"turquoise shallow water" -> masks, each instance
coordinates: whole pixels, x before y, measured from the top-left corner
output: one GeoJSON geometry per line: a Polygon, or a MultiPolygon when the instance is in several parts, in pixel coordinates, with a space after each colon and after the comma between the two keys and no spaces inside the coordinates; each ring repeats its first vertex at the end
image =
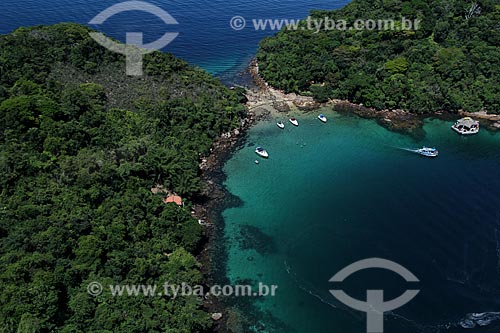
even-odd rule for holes
{"type": "MultiPolygon", "coordinates": [[[[500,136],[483,131],[477,136],[469,138],[458,137],[449,128],[450,124],[439,121],[428,121],[420,140],[389,132],[370,121],[327,113],[330,120],[325,126],[311,116],[301,116],[301,126],[280,131],[273,123],[261,123],[249,132],[248,146],[238,151],[225,167],[227,188],[242,201],[241,207],[224,210],[228,251],[227,274],[233,282],[246,279],[279,285],[278,296],[257,301],[253,305],[260,312],[251,320],[261,331],[298,332],[363,332],[364,317],[339,305],[330,295],[328,279],[342,267],[359,259],[378,256],[402,263],[420,278],[421,294],[413,301],[390,316],[386,323],[387,332],[408,332],[463,331],[455,326],[470,312],[498,311],[500,307],[500,219],[500,136]],[[397,148],[424,145],[436,145],[442,153],[437,160],[425,159],[397,148]],[[271,158],[255,166],[254,146],[260,144],[270,150],[271,158]]],[[[250,27],[236,32],[229,27],[230,18],[238,14],[249,20],[256,18],[304,18],[310,8],[333,9],[346,4],[346,0],[182,1],[151,0],[178,20],[179,25],[166,27],[161,21],[146,13],[134,12],[115,16],[103,25],[92,27],[123,41],[126,31],[143,31],[147,42],[153,41],[167,31],[179,32],[180,36],[163,50],[181,57],[232,83],[253,55],[261,38],[272,35],[273,31],[257,32],[250,27]]],[[[118,2],[114,0],[4,0],[0,13],[0,33],[7,33],[18,27],[67,21],[86,24],[97,13],[118,2]]],[[[361,272],[345,288],[353,297],[362,298],[367,287],[387,290],[388,297],[397,296],[408,286],[392,276],[361,272]]],[[[482,330],[476,329],[468,332],[500,332],[499,326],[489,325],[482,330]]]]}
{"type": "MultiPolygon", "coordinates": [[[[498,311],[500,298],[500,135],[483,130],[475,137],[460,137],[450,130],[451,123],[438,120],[427,120],[422,133],[416,138],[387,131],[373,121],[330,113],[328,124],[322,124],[313,115],[301,116],[298,129],[288,123],[285,130],[278,129],[273,121],[261,123],[251,129],[246,144],[225,164],[226,188],[243,203],[223,212],[228,249],[227,274],[232,283],[247,280],[279,285],[277,296],[256,300],[252,305],[262,313],[252,320],[258,328],[268,332],[363,332],[365,325],[365,317],[339,304],[327,291],[334,287],[328,281],[337,271],[349,264],[364,258],[380,257],[395,261],[405,266],[422,281],[417,285],[422,291],[411,303],[387,316],[385,332],[461,332],[459,324],[468,313],[498,311]],[[437,159],[425,158],[399,148],[415,148],[433,144],[441,151],[437,159]],[[254,148],[258,145],[265,146],[271,157],[256,166],[254,148]]],[[[385,289],[387,300],[398,296],[409,287],[402,279],[383,271],[369,270],[357,274],[342,287],[354,298],[366,299],[366,289],[385,289]]],[[[493,323],[480,331],[498,332],[500,328],[493,323]]]]}

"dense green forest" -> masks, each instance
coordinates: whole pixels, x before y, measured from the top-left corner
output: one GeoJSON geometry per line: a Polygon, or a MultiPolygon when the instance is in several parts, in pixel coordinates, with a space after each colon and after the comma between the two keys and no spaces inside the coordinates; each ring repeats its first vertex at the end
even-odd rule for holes
{"type": "Polygon", "coordinates": [[[189,283],[193,285],[201,282],[200,265],[195,258],[202,236],[202,228],[190,214],[189,200],[202,189],[199,168],[200,156],[207,155],[216,136],[237,126],[245,111],[238,95],[207,74],[170,55],[156,52],[146,56],[144,62],[145,77],[129,77],[125,76],[125,58],[102,48],[88,36],[89,28],[73,24],[60,24],[50,27],[21,28],[10,34],[0,36],[0,290],[0,332],[83,332],[199,332],[207,329],[212,323],[197,297],[162,298],[158,297],[113,297],[104,294],[96,298],[87,294],[87,283],[97,280],[103,284],[189,283]],[[188,199],[185,208],[162,202],[163,196],[154,194],[149,190],[158,183],[188,199]]]}
{"type": "Polygon", "coordinates": [[[354,0],[343,9],[334,11],[312,11],[312,18],[321,19],[346,20],[350,28],[357,19],[392,19],[396,21],[394,30],[330,30],[323,25],[321,31],[307,29],[306,20],[297,30],[281,31],[276,35],[262,41],[257,57],[261,75],[271,85],[286,91],[312,95],[321,102],[331,99],[345,99],[378,109],[400,108],[414,112],[423,113],[440,110],[455,111],[462,109],[472,112],[483,110],[493,113],[500,113],[500,0],[469,1],[465,0],[354,0]],[[419,30],[403,30],[400,23],[402,17],[421,20],[419,30]]]}

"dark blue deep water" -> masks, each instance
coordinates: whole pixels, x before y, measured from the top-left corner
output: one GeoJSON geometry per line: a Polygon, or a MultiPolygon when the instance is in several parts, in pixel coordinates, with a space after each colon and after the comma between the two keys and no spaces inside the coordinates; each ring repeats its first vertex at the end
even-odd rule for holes
{"type": "MultiPolygon", "coordinates": [[[[324,332],[357,333],[365,331],[365,317],[341,305],[329,293],[331,276],[346,265],[363,258],[380,257],[396,261],[405,266],[419,278],[421,292],[414,301],[386,316],[386,333],[442,332],[500,332],[500,325],[487,321],[465,321],[469,313],[488,313],[491,319],[500,318],[500,302],[500,135],[483,131],[476,137],[464,138],[455,135],[444,121],[428,121],[418,139],[389,132],[372,121],[338,115],[325,111],[330,120],[324,125],[312,116],[301,116],[301,127],[279,131],[273,122],[260,124],[250,131],[246,145],[225,165],[226,187],[242,204],[223,211],[227,254],[227,276],[232,282],[255,281],[279,285],[278,296],[240,304],[240,312],[250,317],[251,325],[240,327],[241,331],[319,333],[324,332]],[[431,161],[398,148],[414,148],[425,144],[437,145],[441,152],[439,158],[431,161]],[[263,145],[271,152],[271,158],[255,166],[254,145],[263,145]],[[469,329],[460,328],[462,324],[477,327],[469,329]]],[[[122,41],[126,32],[143,32],[147,42],[155,40],[166,32],[179,32],[180,36],[164,49],[230,82],[236,79],[256,51],[259,40],[273,32],[256,32],[251,26],[241,31],[233,31],[228,23],[233,16],[240,15],[248,20],[262,18],[303,18],[312,9],[334,9],[346,4],[347,0],[269,0],[263,1],[223,0],[203,1],[199,0],[169,1],[149,1],[166,10],[180,23],[176,26],[166,26],[152,15],[139,12],[123,13],[94,28],[122,41]]],[[[0,33],[8,33],[20,26],[45,25],[63,22],[88,23],[97,13],[118,2],[110,0],[2,0],[0,8],[0,33]]],[[[387,299],[397,296],[408,287],[402,280],[384,272],[364,272],[344,286],[353,297],[363,299],[365,289],[386,289],[387,299]]]]}
{"type": "MultiPolygon", "coordinates": [[[[162,8],[175,18],[179,24],[167,26],[159,19],[149,13],[131,12],[119,14],[109,19],[105,24],[91,27],[124,42],[126,32],[144,32],[146,42],[154,41],[168,31],[181,33],[176,40],[163,50],[172,53],[229,81],[244,68],[254,53],[260,40],[265,36],[272,35],[272,31],[255,31],[250,23],[252,19],[267,18],[276,18],[299,19],[307,16],[310,9],[337,9],[350,1],[344,0],[267,0],[263,1],[227,0],[189,0],[181,1],[153,0],[149,2],[162,8]],[[246,29],[239,31],[231,30],[230,23],[231,18],[238,15],[246,18],[249,23],[246,29]]],[[[20,26],[30,26],[44,24],[53,24],[61,22],[75,22],[85,24],[103,10],[121,1],[110,0],[2,0],[0,7],[0,33],[8,33],[20,26]]]]}
{"type": "Polygon", "coordinates": [[[410,284],[394,273],[371,269],[354,274],[339,286],[354,298],[366,300],[366,289],[383,289],[386,301],[398,297],[407,289],[421,289],[420,294],[405,306],[386,315],[385,332],[393,333],[446,332],[500,332],[500,197],[500,134],[483,130],[474,137],[461,137],[449,129],[453,121],[427,120],[422,131],[415,137],[390,132],[373,121],[340,115],[328,110],[322,110],[328,117],[328,123],[321,124],[314,114],[297,114],[301,126],[296,128],[286,122],[287,127],[282,131],[274,124],[278,119],[260,123],[250,130],[246,144],[225,164],[226,187],[242,203],[224,210],[226,244],[228,249],[227,275],[234,284],[245,280],[279,285],[277,296],[258,299],[244,311],[252,314],[256,328],[266,332],[325,332],[358,333],[365,331],[365,316],[342,305],[328,291],[339,287],[328,282],[333,275],[345,266],[362,259],[376,257],[392,260],[406,267],[421,280],[417,285],[410,284]],[[440,149],[440,156],[432,160],[403,149],[434,145],[440,149]],[[270,157],[256,165],[254,149],[259,144],[269,151],[270,157]],[[474,312],[480,320],[466,321],[474,312]]]}

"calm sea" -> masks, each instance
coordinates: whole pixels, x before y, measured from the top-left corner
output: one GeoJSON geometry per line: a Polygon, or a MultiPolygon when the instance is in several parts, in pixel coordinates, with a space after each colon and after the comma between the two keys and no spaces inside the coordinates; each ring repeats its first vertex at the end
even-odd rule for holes
{"type": "MultiPolygon", "coordinates": [[[[365,331],[365,317],[337,302],[327,291],[333,287],[328,281],[338,270],[359,259],[381,257],[403,264],[420,279],[420,294],[406,306],[386,315],[386,332],[500,332],[500,327],[485,319],[498,317],[500,307],[500,135],[483,131],[477,136],[465,138],[456,135],[449,129],[450,123],[436,120],[428,121],[418,139],[389,132],[371,121],[328,113],[329,123],[322,124],[312,116],[301,116],[301,126],[280,131],[272,122],[260,124],[251,130],[246,143],[227,163],[224,170],[227,176],[225,184],[240,205],[223,211],[227,249],[227,276],[233,283],[258,281],[279,285],[277,296],[260,299],[237,299],[235,305],[250,321],[240,331],[275,332],[328,332],[357,333],[365,331]],[[437,159],[425,159],[402,149],[425,145],[437,145],[441,153],[437,159]],[[256,165],[255,145],[263,145],[271,154],[271,158],[256,165]],[[469,313],[485,313],[483,320],[465,321],[469,313]],[[460,324],[472,326],[475,321],[476,329],[463,330],[460,324]]],[[[166,10],[180,23],[176,26],[167,26],[150,14],[138,12],[123,13],[94,28],[122,41],[126,32],[143,32],[147,42],[155,40],[167,31],[180,33],[179,37],[164,49],[220,77],[227,82],[234,82],[255,52],[260,39],[274,33],[270,31],[256,31],[250,26],[240,31],[232,30],[229,23],[233,16],[241,16],[249,20],[263,18],[303,18],[310,9],[336,9],[349,1],[274,0],[260,1],[225,0],[203,1],[154,1],[150,2],[166,10]]],[[[0,33],[7,33],[18,27],[63,22],[88,23],[95,15],[118,1],[48,0],[3,0],[0,12],[0,33]]],[[[376,272],[368,270],[357,274],[342,287],[353,297],[363,299],[367,289],[384,289],[387,300],[398,296],[409,287],[402,279],[384,271],[376,272]]]]}
{"type": "Polygon", "coordinates": [[[325,112],[330,121],[324,125],[313,115],[299,115],[300,126],[295,128],[286,121],[286,130],[280,130],[275,123],[278,119],[259,124],[250,131],[247,141],[225,165],[226,187],[237,199],[223,212],[228,250],[227,275],[233,284],[262,282],[279,286],[276,296],[251,300],[239,299],[237,303],[253,324],[256,332],[326,332],[359,333],[365,331],[365,316],[342,305],[329,293],[330,289],[341,289],[354,298],[366,300],[366,289],[384,290],[385,301],[396,298],[408,289],[421,289],[420,294],[410,303],[386,315],[385,332],[404,333],[431,332],[467,332],[462,326],[477,326],[468,332],[500,332],[498,322],[500,306],[500,135],[483,130],[475,137],[460,137],[449,128],[452,123],[439,120],[427,120],[421,133],[414,137],[389,132],[372,121],[325,112]],[[385,258],[399,263],[416,275],[421,283],[409,284],[396,274],[382,270],[370,269],[354,274],[338,286],[327,281],[342,268],[359,260],[374,257],[385,258]],[[432,160],[405,150],[424,146],[436,146],[440,151],[440,156],[432,160]],[[255,165],[254,160],[259,158],[253,151],[258,144],[268,150],[270,158],[255,165]],[[473,313],[485,313],[472,322],[465,319],[473,313]]]}
{"type": "MultiPolygon", "coordinates": [[[[217,75],[227,82],[231,82],[246,66],[256,50],[259,41],[266,36],[272,35],[274,31],[255,31],[252,24],[252,19],[298,19],[306,17],[310,9],[337,9],[350,1],[344,0],[306,0],[302,1],[288,0],[261,0],[257,1],[231,0],[189,0],[177,1],[153,0],[148,2],[162,8],[177,20],[178,25],[166,25],[158,18],[151,14],[137,11],[116,14],[102,25],[91,27],[124,42],[126,32],[144,32],[145,43],[154,41],[167,32],[178,32],[179,36],[163,50],[174,54],[217,75]],[[233,30],[230,25],[231,17],[242,16],[248,21],[247,27],[240,31],[233,30]]],[[[53,24],[61,22],[74,22],[86,24],[96,15],[110,6],[120,2],[114,0],[2,0],[0,14],[0,33],[7,33],[20,26],[30,26],[44,24],[53,24]]]]}

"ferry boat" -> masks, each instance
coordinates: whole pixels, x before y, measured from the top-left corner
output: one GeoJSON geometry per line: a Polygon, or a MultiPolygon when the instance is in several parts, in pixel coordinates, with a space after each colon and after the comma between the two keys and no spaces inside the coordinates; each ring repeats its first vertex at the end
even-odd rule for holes
{"type": "Polygon", "coordinates": [[[422,148],[416,150],[415,152],[419,153],[421,155],[428,157],[437,157],[439,153],[437,149],[435,148],[422,147],[422,148]]]}
{"type": "Polygon", "coordinates": [[[267,151],[261,147],[257,147],[255,151],[256,154],[264,158],[268,158],[269,156],[269,155],[267,151]]]}
{"type": "Polygon", "coordinates": [[[479,122],[469,117],[464,117],[466,118],[459,119],[451,128],[456,132],[462,135],[470,135],[477,134],[479,131],[479,122]]]}
{"type": "Polygon", "coordinates": [[[280,122],[277,123],[277,125],[280,129],[284,129],[285,127],[284,123],[280,121],[280,122]]]}
{"type": "Polygon", "coordinates": [[[299,124],[296,118],[293,117],[288,120],[295,126],[299,126],[299,124]]]}
{"type": "Polygon", "coordinates": [[[324,123],[328,122],[327,121],[327,118],[323,115],[325,114],[320,114],[318,117],[318,119],[324,123]]]}

